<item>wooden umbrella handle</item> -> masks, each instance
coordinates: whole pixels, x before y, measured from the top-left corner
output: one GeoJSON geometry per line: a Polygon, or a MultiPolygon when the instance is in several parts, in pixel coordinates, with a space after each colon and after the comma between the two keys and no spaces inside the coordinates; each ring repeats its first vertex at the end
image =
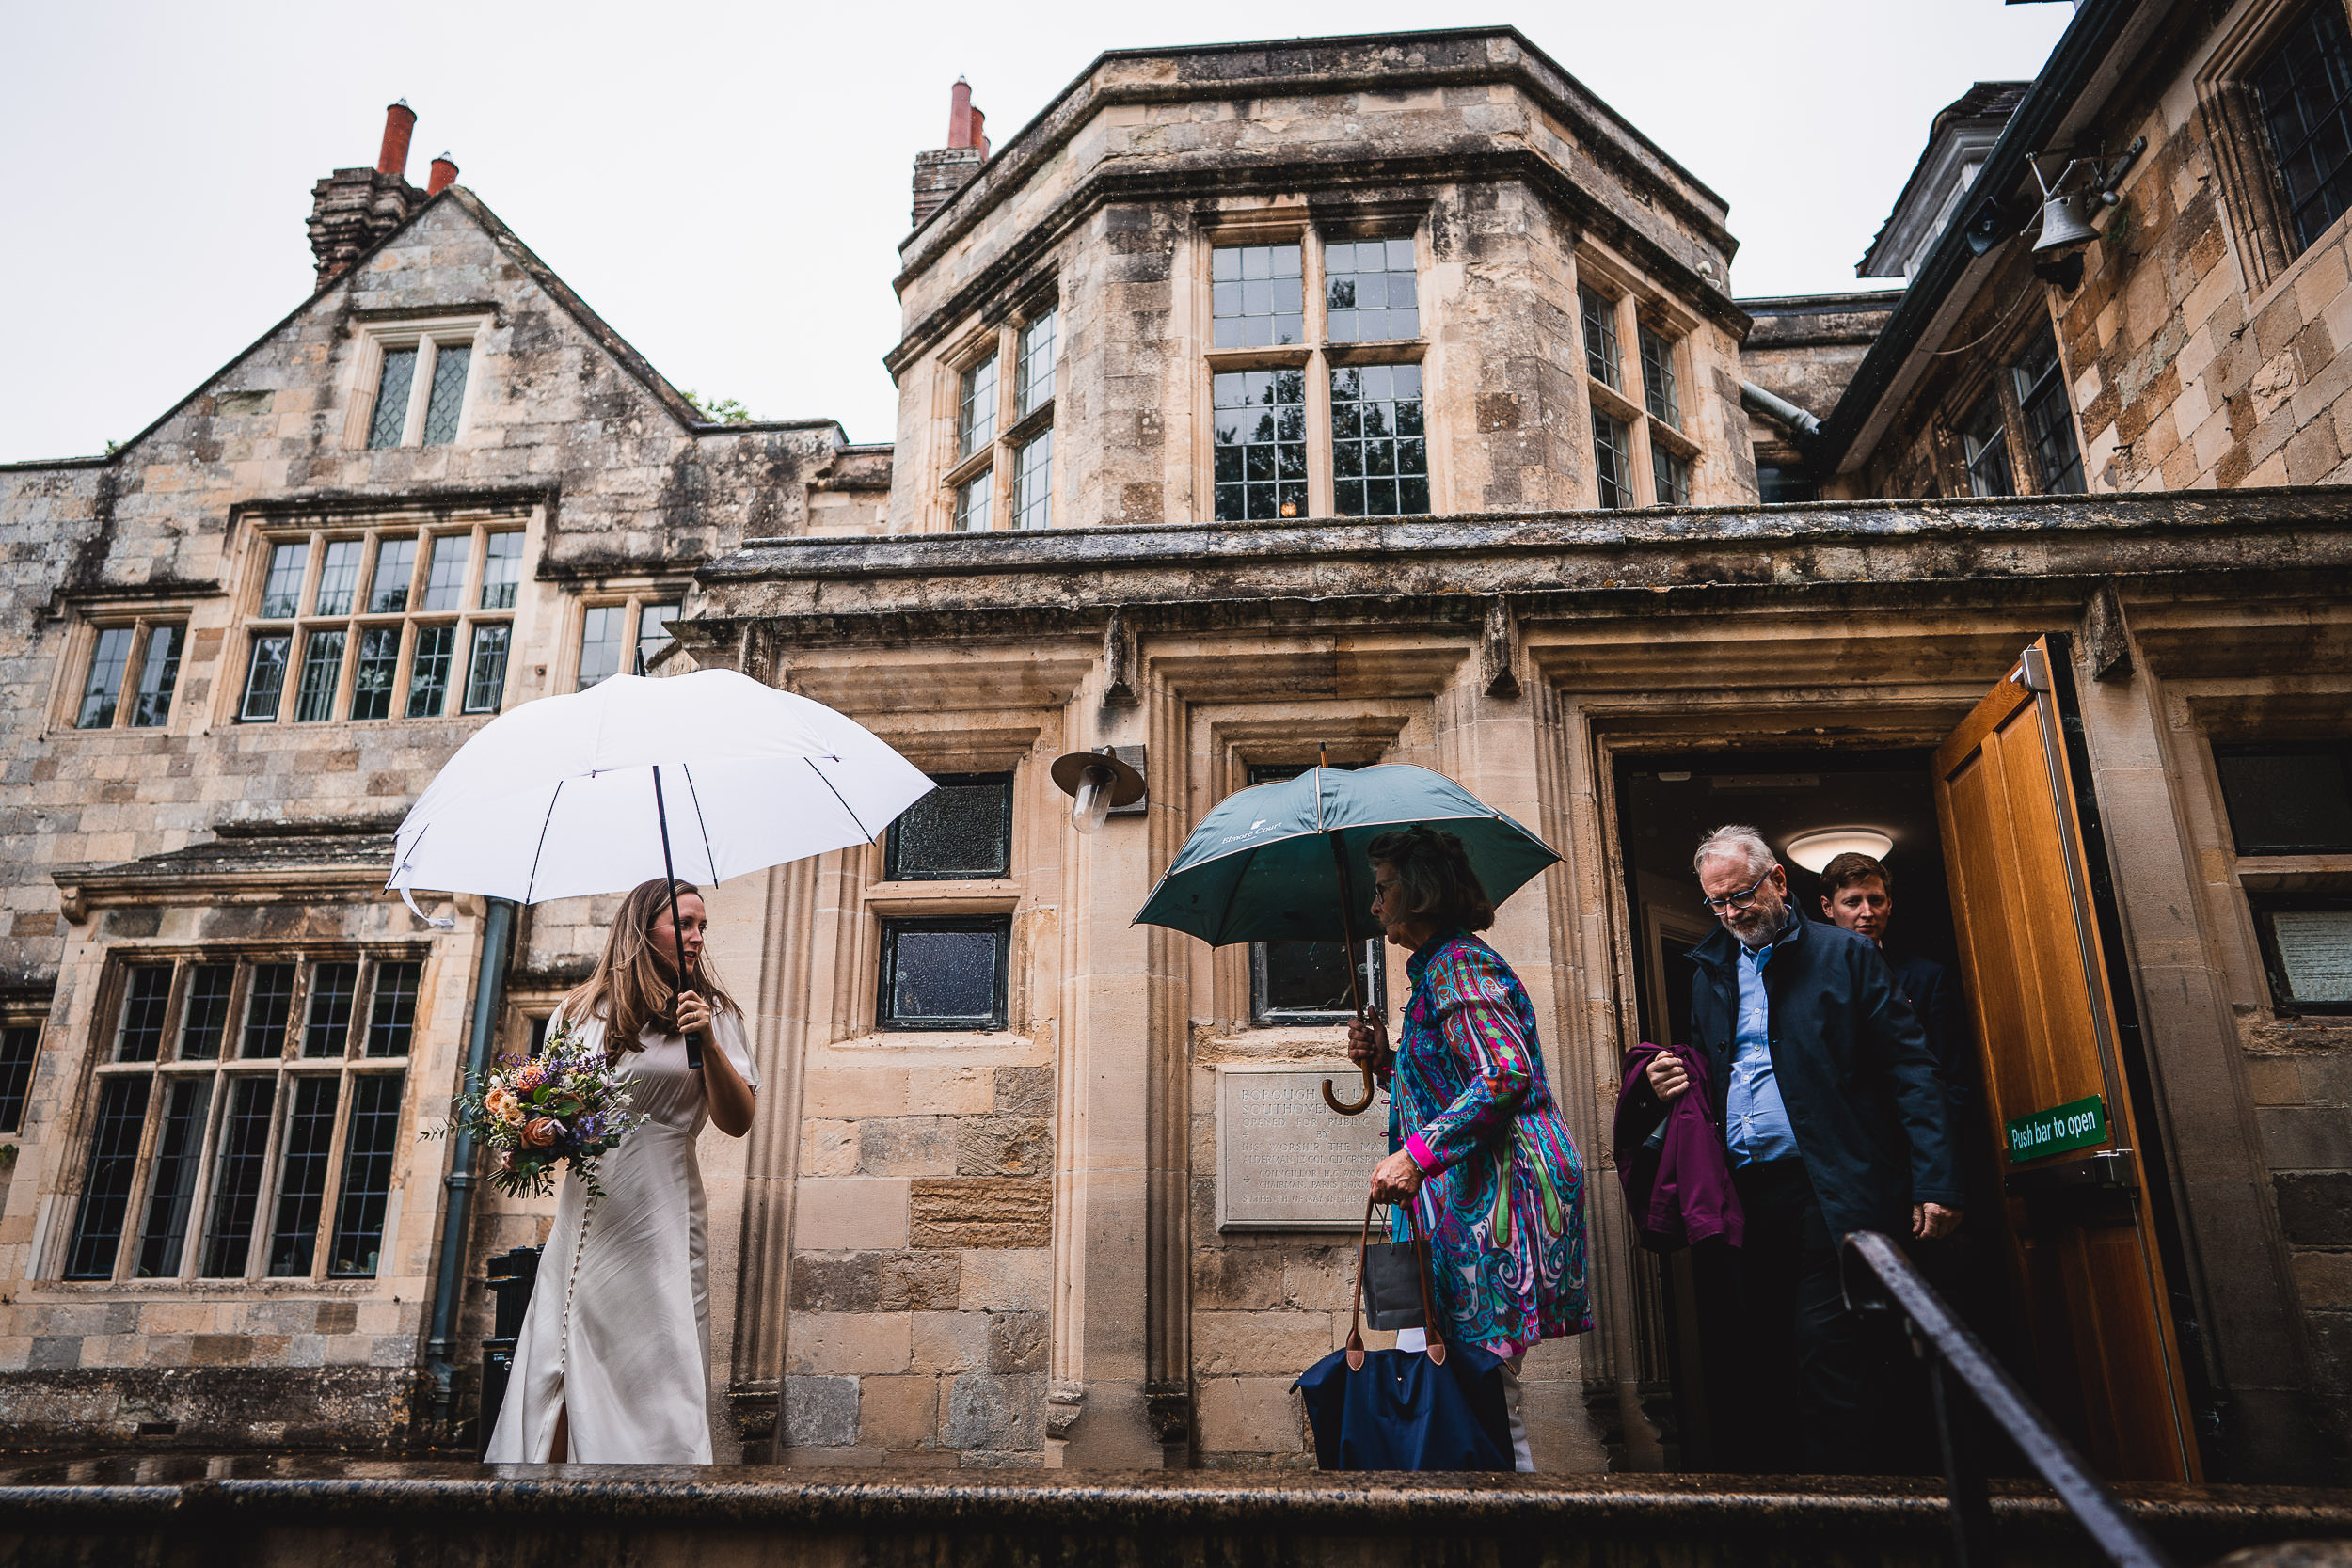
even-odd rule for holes
{"type": "Polygon", "coordinates": [[[1337,1097],[1331,1079],[1323,1080],[1322,1095],[1329,1108],[1342,1115],[1352,1116],[1362,1114],[1372,1106],[1375,1092],[1374,1076],[1371,1068],[1365,1067],[1362,1070],[1362,1099],[1354,1104],[1344,1103],[1337,1097]]]}

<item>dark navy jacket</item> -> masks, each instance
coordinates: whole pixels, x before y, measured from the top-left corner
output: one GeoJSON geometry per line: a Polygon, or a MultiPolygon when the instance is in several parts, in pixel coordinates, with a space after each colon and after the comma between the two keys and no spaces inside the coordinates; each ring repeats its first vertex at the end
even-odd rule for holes
{"type": "MultiPolygon", "coordinates": [[[[1912,1203],[1930,1201],[1957,1208],[1963,1204],[1945,1081],[1922,1029],[1874,942],[1834,926],[1800,919],[1775,948],[1764,971],[1774,1072],[1818,1201],[1833,1238],[1859,1228],[1907,1236],[1912,1203]]],[[[1708,1054],[1714,1125],[1723,1127],[1738,1007],[1737,939],[1721,927],[1689,954],[1694,962],[1691,1042],[1708,1054]]]]}
{"type": "Polygon", "coordinates": [[[1907,1001],[1923,1025],[1929,1046],[1947,1080],[1947,1095],[1956,1119],[1951,1130],[1954,1138],[1963,1135],[1957,1119],[1973,1105],[1974,1063],[1965,1059],[1970,1038],[1962,1019],[1959,991],[1943,964],[1918,955],[1886,955],[1898,993],[1907,1001]]]}

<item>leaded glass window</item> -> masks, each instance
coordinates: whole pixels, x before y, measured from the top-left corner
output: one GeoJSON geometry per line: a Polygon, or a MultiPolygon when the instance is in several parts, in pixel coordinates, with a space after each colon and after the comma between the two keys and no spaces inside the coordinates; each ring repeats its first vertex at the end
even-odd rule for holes
{"type": "Polygon", "coordinates": [[[437,346],[422,436],[423,445],[446,444],[454,439],[461,413],[471,351],[467,344],[441,344],[437,346]]]}
{"type": "Polygon", "coordinates": [[[1011,916],[884,919],[882,923],[882,974],[878,1022],[882,1028],[896,1030],[1000,1029],[1005,1026],[1011,916]]]}
{"type": "Polygon", "coordinates": [[[508,625],[478,625],[474,627],[464,709],[468,713],[496,713],[501,705],[506,674],[510,631],[508,625]]]}
{"type": "Polygon", "coordinates": [[[305,643],[294,716],[295,721],[323,721],[332,717],[333,703],[339,684],[346,634],[340,629],[310,632],[305,643]]]}
{"type": "Polygon", "coordinates": [[[1019,450],[1015,458],[1015,483],[1013,526],[1019,529],[1041,529],[1052,527],[1052,490],[1051,485],[1053,433],[1049,428],[1019,450]]]}
{"type": "Polygon", "coordinates": [[[524,535],[520,530],[490,532],[485,540],[484,575],[479,606],[485,610],[513,609],[521,575],[524,535]]]}
{"type": "Polygon", "coordinates": [[[1673,343],[1644,324],[1636,325],[1646,410],[1651,417],[1675,429],[1682,429],[1673,343]]]}
{"type": "Polygon", "coordinates": [[[1651,461],[1655,502],[1661,505],[1681,506],[1689,504],[1691,466],[1689,460],[1669,451],[1660,442],[1652,439],[1651,461]]]}
{"type": "Polygon", "coordinates": [[[438,717],[444,712],[451,677],[456,633],[455,626],[443,624],[418,627],[405,715],[410,719],[438,717]]]}
{"type": "Polygon", "coordinates": [[[1420,336],[1415,245],[1408,237],[1327,243],[1324,248],[1327,340],[1335,342],[1406,339],[1420,336]]]}
{"type": "Polygon", "coordinates": [[[252,639],[246,683],[238,712],[239,721],[263,721],[276,719],[283,690],[292,638],[286,633],[256,634],[252,639]]]}
{"type": "Polygon", "coordinates": [[[1218,247],[1212,254],[1213,341],[1219,348],[1284,345],[1301,342],[1304,337],[1304,299],[1300,245],[1293,244],[1218,247]]]}
{"type": "Polygon", "coordinates": [[[351,612],[357,587],[364,541],[356,539],[327,541],[313,603],[313,613],[322,616],[343,616],[351,612]]]}
{"type": "Polygon", "coordinates": [[[1025,418],[1054,397],[1057,320],[1057,310],[1049,310],[1021,327],[1018,348],[1019,358],[1016,389],[1017,417],[1025,418]]]}
{"type": "Polygon", "coordinates": [[[1213,378],[1216,517],[1219,522],[1305,516],[1309,510],[1306,448],[1305,373],[1302,368],[1217,372],[1213,378]]]}
{"type": "Polygon", "coordinates": [[[935,789],[919,799],[892,824],[885,836],[884,875],[888,880],[983,879],[1005,877],[1009,871],[1013,777],[1009,773],[933,775],[935,789]]]}
{"type": "Polygon", "coordinates": [[[262,619],[286,619],[296,616],[310,550],[308,542],[273,544],[258,613],[262,619]]]}
{"type": "Polygon", "coordinates": [[[1417,363],[1388,366],[1341,367],[1330,372],[1335,511],[1342,515],[1418,515],[1430,512],[1426,445],[1423,431],[1421,368],[1417,363]]]}
{"type": "Polygon", "coordinates": [[[2045,328],[2030,344],[2011,372],[2017,400],[2039,472],[2042,494],[2079,494],[2086,490],[2080,454],[2075,435],[2070,396],[2054,338],[2045,328]]]}
{"type": "Polygon", "coordinates": [[[380,626],[362,629],[355,674],[350,717],[355,720],[375,720],[389,717],[396,685],[402,633],[398,626],[380,626]]]}
{"type": "Polygon", "coordinates": [[[1590,375],[1613,390],[1621,390],[1621,350],[1616,325],[1616,303],[1587,285],[1580,285],[1578,291],[1587,369],[1590,375]]]}
{"type": "Polygon", "coordinates": [[[19,1132],[40,1047],[40,1024],[11,1024],[0,1029],[0,1133],[19,1132]]]}
{"type": "Polygon", "coordinates": [[[98,634],[76,721],[77,728],[97,728],[112,726],[136,628],[124,626],[103,628],[98,634]]]}
{"type": "Polygon", "coordinates": [[[2300,255],[2352,204],[2352,32],[2339,0],[2324,0],[2311,7],[2248,78],[2268,137],[2284,195],[2292,253],[2300,255]]]}
{"type": "Polygon", "coordinates": [[[368,613],[374,614],[404,612],[408,607],[417,557],[418,540],[412,536],[383,539],[379,544],[368,602],[368,613]]]}
{"type": "Polygon", "coordinates": [[[986,531],[990,530],[993,484],[993,471],[984,471],[958,487],[956,494],[954,526],[957,531],[986,531]]]}
{"type": "Polygon", "coordinates": [[[968,457],[982,449],[994,436],[997,404],[997,359],[993,354],[963,371],[961,378],[958,418],[958,457],[968,457]]]}
{"type": "Polygon", "coordinates": [[[656,658],[668,648],[673,640],[670,625],[682,608],[677,601],[644,604],[640,607],[636,648],[636,667],[640,673],[649,669],[656,658]]]}
{"type": "Polygon", "coordinates": [[[1630,443],[1626,424],[1620,420],[1595,408],[1592,415],[1598,504],[1603,509],[1622,509],[1634,504],[1630,476],[1630,443]]]}
{"type": "Polygon", "coordinates": [[[404,440],[420,350],[414,347],[386,349],[384,354],[377,394],[370,424],[367,445],[373,449],[397,448],[404,440]]]}
{"type": "Polygon", "coordinates": [[[433,539],[426,582],[421,608],[428,612],[455,610],[460,603],[473,542],[469,534],[437,535],[433,539]]]}
{"type": "Polygon", "coordinates": [[[583,614],[577,689],[585,691],[619,672],[627,605],[587,606],[583,614]]]}
{"type": "Polygon", "coordinates": [[[1986,392],[1961,429],[1963,450],[1972,495],[1982,497],[2003,497],[2016,494],[2010,456],[2006,420],[1997,392],[1986,392]]]}
{"type": "Polygon", "coordinates": [[[161,727],[168,721],[178,675],[185,627],[178,625],[161,625],[149,629],[131,722],[134,727],[161,727]]]}
{"type": "MultiPolygon", "coordinates": [[[[1341,1022],[1350,1017],[1348,950],[1344,942],[1286,940],[1251,943],[1251,1019],[1263,1024],[1291,1024],[1341,1022]]],[[[1387,994],[1381,938],[1371,928],[1368,915],[1363,924],[1357,975],[1360,998],[1369,1001],[1387,994]]],[[[1246,779],[1252,786],[1290,779],[1306,770],[1302,765],[1260,764],[1249,767],[1246,779]]]]}
{"type": "MultiPolygon", "coordinates": [[[[367,1277],[374,1272],[399,1142],[405,1064],[414,1044],[422,963],[410,949],[253,958],[196,953],[143,958],[123,968],[111,1026],[118,1048],[95,1069],[93,1117],[65,1275],[75,1279],[210,1277],[367,1277]],[[232,1059],[222,1051],[233,1009],[243,1007],[245,1045],[232,1059]]],[[[0,1034],[0,1128],[8,1124],[11,1063],[23,1061],[13,1094],[21,1103],[34,1040],[0,1034]]]]}

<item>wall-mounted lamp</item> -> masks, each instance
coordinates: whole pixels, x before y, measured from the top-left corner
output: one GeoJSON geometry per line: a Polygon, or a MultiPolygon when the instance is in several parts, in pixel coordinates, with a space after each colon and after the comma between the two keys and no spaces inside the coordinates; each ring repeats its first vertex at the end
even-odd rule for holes
{"type": "Polygon", "coordinates": [[[1095,833],[1113,812],[1140,807],[1147,795],[1146,780],[1139,767],[1144,753],[1141,747],[1118,748],[1103,747],[1090,752],[1076,752],[1057,757],[1050,767],[1050,775],[1057,787],[1074,799],[1071,818],[1073,827],[1081,833],[1095,833]],[[1120,752],[1132,754],[1133,762],[1120,752]]]}
{"type": "Polygon", "coordinates": [[[1857,853],[1883,860],[1892,847],[1892,838],[1884,832],[1865,828],[1836,828],[1805,832],[1790,840],[1786,847],[1787,857],[1810,873],[1819,875],[1829,863],[1840,854],[1857,853]]]}

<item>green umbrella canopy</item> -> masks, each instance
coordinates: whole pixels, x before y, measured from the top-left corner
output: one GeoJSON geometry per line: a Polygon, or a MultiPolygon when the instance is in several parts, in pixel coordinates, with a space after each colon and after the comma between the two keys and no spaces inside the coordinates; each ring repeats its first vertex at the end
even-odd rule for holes
{"type": "Polygon", "coordinates": [[[1373,840],[1392,830],[1426,823],[1461,837],[1488,896],[1498,904],[1560,857],[1533,833],[1441,774],[1413,766],[1391,765],[1345,770],[1316,767],[1293,778],[1238,791],[1214,808],[1194,832],[1135,921],[1184,931],[1216,945],[1274,940],[1344,941],[1375,935],[1369,914],[1373,876],[1366,851],[1373,840]]]}

